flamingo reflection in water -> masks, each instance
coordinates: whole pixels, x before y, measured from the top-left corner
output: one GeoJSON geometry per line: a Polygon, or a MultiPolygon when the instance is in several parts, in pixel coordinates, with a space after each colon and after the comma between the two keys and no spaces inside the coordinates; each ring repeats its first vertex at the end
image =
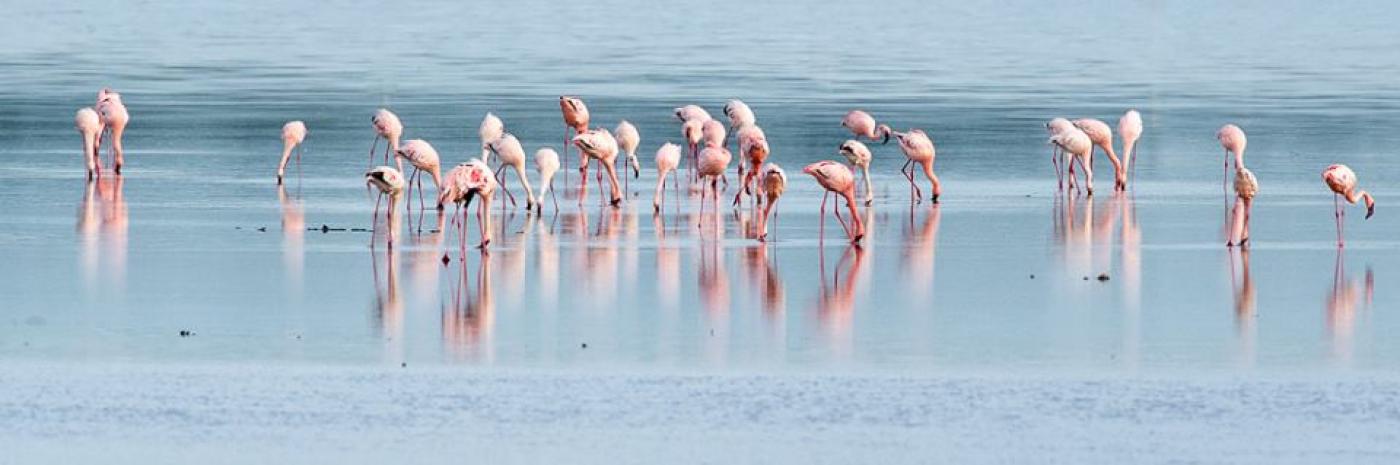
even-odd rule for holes
{"type": "Polygon", "coordinates": [[[450,289],[451,295],[450,301],[445,303],[441,319],[444,348],[452,357],[459,360],[472,359],[489,362],[495,357],[491,339],[494,328],[495,304],[492,286],[491,252],[482,248],[478,262],[475,279],[471,280],[465,261],[459,262],[455,281],[450,289]]]}
{"type": "Polygon", "coordinates": [[[826,248],[819,248],[818,254],[821,277],[817,302],[818,315],[821,325],[836,345],[838,352],[842,355],[848,355],[851,349],[852,327],[857,296],[856,292],[860,284],[866,251],[854,243],[845,248],[832,273],[830,284],[827,280],[826,269],[826,248]]]}
{"type": "Polygon", "coordinates": [[[393,249],[389,248],[384,251],[383,275],[381,272],[380,260],[376,251],[370,250],[375,292],[373,307],[376,321],[379,325],[386,351],[386,361],[395,362],[403,362],[403,335],[404,305],[403,298],[399,291],[397,271],[397,258],[393,249]]]}
{"type": "Polygon", "coordinates": [[[1326,304],[1327,325],[1332,346],[1332,356],[1345,365],[1349,365],[1353,356],[1353,340],[1358,313],[1370,308],[1373,301],[1374,289],[1374,275],[1371,269],[1367,268],[1363,278],[1354,279],[1346,274],[1343,251],[1338,248],[1335,264],[1332,284],[1326,304]]]}
{"type": "Polygon", "coordinates": [[[128,237],[128,208],[124,199],[123,178],[120,174],[109,176],[96,176],[86,181],[83,197],[80,201],[76,229],[81,245],[80,259],[84,275],[84,280],[90,290],[100,282],[115,285],[119,288],[124,288],[128,237]],[[103,272],[99,269],[104,257],[107,270],[103,272]],[[99,273],[105,275],[99,280],[99,273]]]}
{"type": "Polygon", "coordinates": [[[1233,301],[1233,305],[1238,336],[1242,347],[1243,361],[1249,365],[1253,365],[1256,357],[1256,291],[1250,268],[1250,251],[1246,248],[1240,248],[1237,253],[1231,252],[1229,256],[1233,301]]]}
{"type": "Polygon", "coordinates": [[[300,198],[289,195],[284,184],[279,184],[277,190],[279,204],[281,212],[281,227],[283,234],[283,262],[294,289],[300,289],[304,266],[304,247],[305,221],[304,208],[300,198]]]}

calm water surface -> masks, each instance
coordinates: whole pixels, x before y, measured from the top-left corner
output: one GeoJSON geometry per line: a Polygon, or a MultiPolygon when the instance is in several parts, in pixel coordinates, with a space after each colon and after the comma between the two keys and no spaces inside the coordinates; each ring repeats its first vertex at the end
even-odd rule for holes
{"type": "Polygon", "coordinates": [[[674,5],[663,2],[440,2],[400,7],[348,0],[295,9],[280,2],[152,2],[116,5],[81,2],[10,4],[0,57],[0,255],[0,359],[49,361],[232,362],[391,365],[415,363],[518,367],[915,372],[1028,370],[1113,372],[1394,371],[1400,364],[1396,287],[1400,285],[1399,190],[1400,36],[1392,28],[1400,10],[1387,3],[1144,2],[1139,4],[905,2],[849,3],[756,2],[674,5]],[[321,232],[318,228],[369,228],[373,205],[361,183],[373,110],[389,106],[405,120],[407,137],[429,139],[450,163],[478,148],[475,126],[487,110],[500,115],[529,150],[560,143],[559,93],[581,94],[599,126],[629,119],[641,129],[643,172],[619,211],[568,195],[540,218],[512,209],[497,219],[499,237],[487,254],[469,249],[464,263],[429,211],[423,234],[407,234],[391,253],[363,232],[321,232]],[[791,180],[770,244],[753,241],[749,211],[697,214],[697,197],[674,198],[660,217],[649,209],[655,147],[681,138],[670,108],[698,102],[717,115],[725,98],[749,101],[791,180]],[[876,204],[862,213],[873,229],[864,248],[848,247],[831,221],[821,241],[817,189],[799,166],[836,157],[842,113],[858,106],[899,128],[924,127],[937,142],[944,203],[911,206],[897,169],[904,159],[894,145],[875,147],[876,204]],[[1143,111],[1146,124],[1133,191],[1114,196],[1104,175],[1093,198],[1056,195],[1040,122],[1060,114],[1115,120],[1129,106],[1143,111]],[[71,116],[105,84],[122,91],[131,112],[126,176],[85,184],[71,116]],[[1248,160],[1262,184],[1249,253],[1224,249],[1221,154],[1212,132],[1225,121],[1242,125],[1250,134],[1248,160]],[[1333,247],[1332,199],[1317,174],[1333,161],[1350,164],[1380,203],[1369,222],[1353,208],[1345,253],[1333,247]],[[284,190],[274,184],[280,125],[295,118],[311,128],[304,159],[284,190]]]}

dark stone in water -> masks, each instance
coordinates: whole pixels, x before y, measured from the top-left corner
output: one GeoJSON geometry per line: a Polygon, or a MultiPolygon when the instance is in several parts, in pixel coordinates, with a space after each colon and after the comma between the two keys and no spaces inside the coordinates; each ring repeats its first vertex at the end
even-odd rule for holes
{"type": "Polygon", "coordinates": [[[587,343],[582,343],[581,346],[582,349],[587,349],[588,347],[587,343]]]}
{"type": "Polygon", "coordinates": [[[1100,273],[1102,274],[1098,275],[1096,279],[1101,282],[1109,281],[1110,279],[1109,275],[1105,273],[1100,273]]]}
{"type": "Polygon", "coordinates": [[[179,336],[182,337],[190,337],[195,335],[195,332],[190,330],[180,330],[179,332],[179,336]]]}
{"type": "Polygon", "coordinates": [[[266,227],[259,227],[256,229],[260,232],[266,232],[266,227]]]}

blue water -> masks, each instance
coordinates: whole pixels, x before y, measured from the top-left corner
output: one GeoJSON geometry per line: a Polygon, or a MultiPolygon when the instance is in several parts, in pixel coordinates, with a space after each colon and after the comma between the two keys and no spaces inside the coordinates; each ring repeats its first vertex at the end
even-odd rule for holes
{"type": "Polygon", "coordinates": [[[644,370],[927,372],[1024,370],[1110,372],[1394,371],[1400,365],[1395,288],[1400,275],[1400,215],[1391,214],[1399,183],[1400,66],[1397,6],[1381,2],[1100,3],[806,2],[431,2],[404,6],[351,1],[292,6],[271,2],[81,2],[8,4],[0,56],[0,257],[0,358],[11,360],[387,365],[420,364],[644,370]],[[406,234],[391,254],[366,233],[305,231],[305,227],[369,228],[373,205],[361,183],[373,110],[391,107],[407,125],[406,137],[427,139],[453,164],[477,149],[476,125],[487,110],[500,115],[529,151],[561,142],[558,94],[584,97],[598,127],[629,119],[641,129],[643,173],[621,211],[561,197],[562,212],[533,218],[518,208],[496,221],[502,232],[487,255],[468,250],[464,267],[450,237],[406,234]],[[652,154],[660,143],[682,139],[670,108],[696,102],[716,115],[729,97],[751,104],[792,184],[780,205],[774,242],[760,245],[728,207],[696,218],[696,197],[673,203],[658,221],[649,209],[652,154]],[[898,128],[921,127],[934,136],[945,193],[941,206],[910,205],[898,168],[904,159],[893,145],[876,147],[873,229],[863,249],[846,247],[834,222],[818,242],[817,186],[798,171],[804,163],[837,157],[843,113],[860,107],[898,128]],[[1116,118],[1129,107],[1143,112],[1146,128],[1132,191],[1113,196],[1103,159],[1096,197],[1057,195],[1040,124],[1054,116],[1116,118]],[[71,115],[104,85],[121,91],[131,112],[125,176],[86,187],[71,115]],[[1213,131],[1228,121],[1249,131],[1248,162],[1262,184],[1248,258],[1223,247],[1222,157],[1213,131]],[[1333,246],[1332,198],[1317,173],[1336,161],[1351,165],[1380,204],[1369,222],[1352,208],[1344,253],[1333,246]],[[311,134],[284,193],[273,183],[283,121],[304,119],[311,134]]]}

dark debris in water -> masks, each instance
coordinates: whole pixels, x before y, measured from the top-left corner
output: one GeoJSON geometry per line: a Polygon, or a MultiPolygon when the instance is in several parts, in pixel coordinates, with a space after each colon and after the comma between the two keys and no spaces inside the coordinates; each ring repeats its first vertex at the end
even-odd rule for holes
{"type": "Polygon", "coordinates": [[[1101,282],[1105,282],[1110,280],[1110,276],[1106,273],[1102,273],[1098,275],[1096,279],[1101,282]]]}
{"type": "Polygon", "coordinates": [[[178,333],[180,337],[190,337],[195,335],[196,333],[194,331],[190,330],[180,330],[179,333],[178,333]]]}

